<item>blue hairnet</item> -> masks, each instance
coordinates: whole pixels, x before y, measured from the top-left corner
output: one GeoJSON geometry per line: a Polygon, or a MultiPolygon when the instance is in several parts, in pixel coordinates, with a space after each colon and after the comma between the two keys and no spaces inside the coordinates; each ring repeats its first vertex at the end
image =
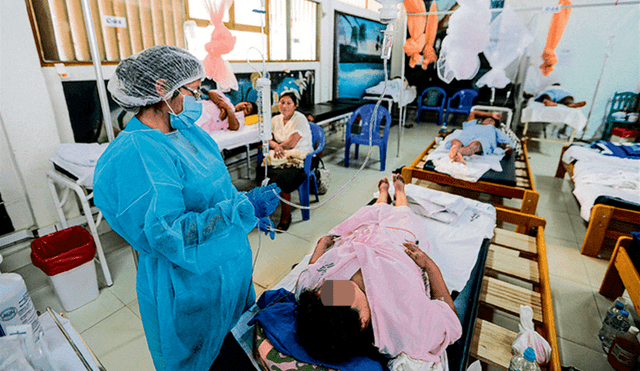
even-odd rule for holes
{"type": "Polygon", "coordinates": [[[120,62],[108,84],[108,88],[114,100],[124,109],[131,112],[138,112],[140,107],[154,104],[172,96],[173,92],[183,85],[205,78],[204,68],[200,60],[189,52],[181,48],[168,45],[159,45],[144,50],[125,59],[120,62]],[[161,95],[158,90],[162,91],[161,95]]]}

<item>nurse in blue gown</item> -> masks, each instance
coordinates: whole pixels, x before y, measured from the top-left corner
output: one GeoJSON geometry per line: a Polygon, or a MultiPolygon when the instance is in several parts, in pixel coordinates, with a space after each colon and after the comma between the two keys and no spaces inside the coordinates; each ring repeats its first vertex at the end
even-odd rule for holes
{"type": "Polygon", "coordinates": [[[208,370],[217,356],[225,336],[255,299],[252,281],[252,255],[247,235],[256,226],[273,236],[272,223],[268,217],[278,204],[275,187],[259,187],[247,193],[238,192],[234,186],[215,142],[194,123],[201,114],[200,85],[205,73],[202,64],[197,58],[181,48],[163,45],[150,48],[121,61],[107,86],[114,100],[125,109],[137,113],[98,160],[94,180],[94,201],[112,228],[139,252],[139,264],[137,272],[137,292],[142,320],[150,352],[157,370],[208,370]]]}

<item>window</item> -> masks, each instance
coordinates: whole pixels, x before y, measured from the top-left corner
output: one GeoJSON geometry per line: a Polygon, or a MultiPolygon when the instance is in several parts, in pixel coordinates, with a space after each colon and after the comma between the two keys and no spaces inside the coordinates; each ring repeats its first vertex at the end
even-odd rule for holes
{"type": "MultiPolygon", "coordinates": [[[[154,45],[167,44],[181,46],[185,46],[183,26],[185,17],[183,2],[179,0],[142,0],[136,1],[114,0],[90,1],[92,16],[100,58],[104,62],[116,62],[132,54],[154,45]]],[[[81,2],[79,1],[40,0],[26,0],[43,64],[60,62],[71,63],[92,61],[81,2]]]]}
{"type": "Polygon", "coordinates": [[[374,11],[378,11],[382,6],[381,4],[374,0],[338,0],[341,2],[358,7],[371,10],[374,11]]]}
{"type": "MultiPolygon", "coordinates": [[[[266,61],[303,60],[317,60],[318,7],[315,2],[308,0],[271,0],[267,1],[265,13],[257,13],[254,9],[262,10],[261,0],[243,0],[241,8],[234,3],[223,18],[225,25],[236,38],[236,43],[233,51],[222,56],[226,60],[233,61],[258,60],[261,56],[252,47],[263,53],[266,61]]],[[[202,60],[207,55],[204,46],[210,39],[214,27],[210,25],[208,12],[202,4],[202,0],[188,0],[188,21],[186,38],[189,50],[202,60]]]]}

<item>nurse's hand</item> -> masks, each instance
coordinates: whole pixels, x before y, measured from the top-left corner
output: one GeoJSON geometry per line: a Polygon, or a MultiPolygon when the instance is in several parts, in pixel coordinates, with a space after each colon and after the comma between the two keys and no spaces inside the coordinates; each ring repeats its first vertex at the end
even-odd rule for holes
{"type": "Polygon", "coordinates": [[[245,194],[254,207],[255,211],[255,216],[259,218],[266,217],[272,214],[275,210],[279,201],[278,195],[281,191],[279,187],[275,183],[262,187],[256,187],[245,194]]]}
{"type": "Polygon", "coordinates": [[[273,222],[269,217],[265,216],[266,217],[259,218],[258,225],[259,231],[265,232],[265,235],[269,236],[273,240],[275,237],[275,227],[273,222]]]}

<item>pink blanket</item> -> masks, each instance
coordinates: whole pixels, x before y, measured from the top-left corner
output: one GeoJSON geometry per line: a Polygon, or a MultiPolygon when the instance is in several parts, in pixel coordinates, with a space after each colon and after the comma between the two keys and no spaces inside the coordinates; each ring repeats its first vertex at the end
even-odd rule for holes
{"type": "Polygon", "coordinates": [[[446,303],[438,300],[431,300],[425,291],[421,269],[405,253],[403,243],[407,240],[418,239],[420,248],[429,253],[428,238],[422,232],[424,228],[420,217],[414,214],[409,207],[395,207],[385,204],[376,204],[361,209],[328,233],[341,236],[334,246],[301,274],[297,294],[304,288],[317,289],[326,280],[348,280],[361,268],[367,297],[372,314],[372,322],[376,345],[381,351],[394,357],[401,353],[405,353],[413,358],[438,363],[447,346],[461,337],[461,325],[456,315],[446,303]]]}

